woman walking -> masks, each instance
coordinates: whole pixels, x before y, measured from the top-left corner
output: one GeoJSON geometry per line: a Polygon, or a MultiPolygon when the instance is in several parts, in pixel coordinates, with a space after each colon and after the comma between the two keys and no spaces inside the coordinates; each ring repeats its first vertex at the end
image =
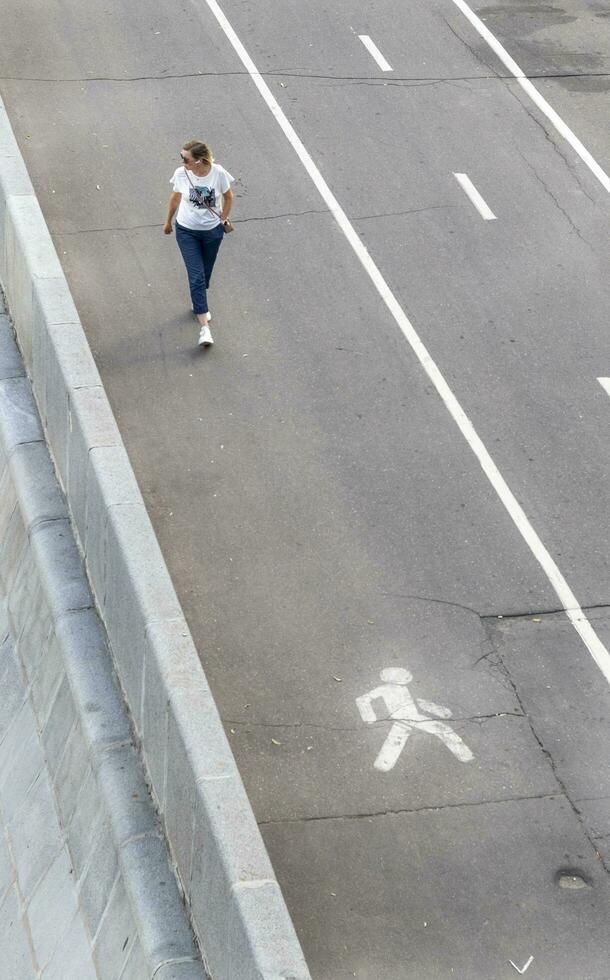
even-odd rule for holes
{"type": "Polygon", "coordinates": [[[172,233],[172,221],[177,210],[176,239],[186,266],[193,310],[200,325],[199,346],[209,346],[214,343],[209,326],[211,315],[208,308],[207,294],[215,261],[226,229],[231,230],[228,218],[234,198],[231,183],[234,179],[223,167],[215,163],[210,149],[203,141],[192,140],[184,144],[180,153],[183,165],[176,169],[170,181],[174,190],[170,197],[164,232],[167,236],[172,233]]]}

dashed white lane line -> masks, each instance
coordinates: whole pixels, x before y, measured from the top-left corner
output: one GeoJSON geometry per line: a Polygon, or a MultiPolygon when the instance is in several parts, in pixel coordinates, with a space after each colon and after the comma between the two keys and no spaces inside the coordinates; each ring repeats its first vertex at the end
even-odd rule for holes
{"type": "Polygon", "coordinates": [[[391,66],[383,56],[376,45],[368,35],[357,35],[372,56],[382,71],[394,71],[391,66]]]}
{"type": "Polygon", "coordinates": [[[607,393],[610,396],[610,378],[601,377],[597,379],[607,393]]]}
{"type": "Polygon", "coordinates": [[[517,81],[521,87],[569,144],[600,182],[606,191],[610,192],[610,178],[574,133],[535,87],[519,66],[481,20],[470,8],[464,0],[452,0],[479,34],[489,45],[500,60],[517,81]]]}
{"type": "Polygon", "coordinates": [[[517,528],[548,579],[569,619],[606,679],[610,684],[610,655],[590,624],[570,587],[507,484],[463,409],[347,217],[294,128],[281,108],[216,0],[204,1],[217,20],[272,114],[285,135],[393,317],[477,459],[482,469],[517,528]]]}
{"type": "Polygon", "coordinates": [[[460,173],[453,173],[456,179],[479,213],[484,220],[496,220],[496,217],[470,179],[466,174],[460,173]]]}

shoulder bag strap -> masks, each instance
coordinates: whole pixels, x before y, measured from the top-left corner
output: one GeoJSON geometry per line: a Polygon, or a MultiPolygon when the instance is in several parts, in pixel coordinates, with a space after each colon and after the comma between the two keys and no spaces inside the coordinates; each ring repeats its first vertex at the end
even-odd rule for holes
{"type": "MultiPolygon", "coordinates": [[[[215,216],[221,221],[220,214],[212,208],[202,199],[202,202],[209,212],[215,216]]],[[[191,179],[188,171],[186,167],[184,167],[184,171],[191,186],[197,194],[201,195],[200,193],[193,183],[191,179]]]]}

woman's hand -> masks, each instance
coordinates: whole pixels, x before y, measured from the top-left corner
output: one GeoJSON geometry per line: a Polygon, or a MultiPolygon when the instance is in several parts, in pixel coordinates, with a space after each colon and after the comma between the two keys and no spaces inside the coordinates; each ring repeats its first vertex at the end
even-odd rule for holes
{"type": "Polygon", "coordinates": [[[179,207],[182,197],[181,192],[174,192],[170,195],[166,220],[164,227],[164,234],[168,235],[172,235],[172,222],[175,214],[179,207]]]}

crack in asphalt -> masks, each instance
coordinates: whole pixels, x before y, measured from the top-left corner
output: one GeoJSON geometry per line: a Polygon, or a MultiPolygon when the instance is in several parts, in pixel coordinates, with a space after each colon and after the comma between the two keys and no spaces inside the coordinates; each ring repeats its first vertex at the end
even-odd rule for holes
{"type": "MultiPolygon", "coordinates": [[[[552,132],[547,129],[544,122],[546,116],[541,117],[535,110],[534,106],[527,100],[522,99],[520,95],[523,91],[520,86],[516,90],[510,83],[518,80],[513,77],[504,79],[506,89],[525,111],[529,117],[541,130],[546,140],[557,154],[577,182],[582,191],[592,204],[596,204],[595,200],[588,191],[581,179],[576,168],[576,161],[573,157],[563,150],[562,146],[553,138],[552,132]]],[[[538,176],[535,170],[526,158],[522,157],[524,161],[534,172],[538,176]]]]}
{"type": "Polygon", "coordinates": [[[452,607],[458,608],[473,614],[479,618],[483,618],[479,612],[473,608],[464,604],[455,601],[445,600],[423,595],[413,594],[407,594],[383,591],[380,594],[385,597],[411,599],[445,605],[452,607]]]}
{"type": "Polygon", "coordinates": [[[521,612],[505,613],[500,614],[492,613],[481,614],[480,618],[484,623],[488,621],[495,622],[499,620],[526,619],[534,616],[538,617],[555,615],[569,611],[561,607],[556,608],[541,610],[530,610],[521,612]]]}
{"type": "MultiPolygon", "coordinates": [[[[439,210],[460,209],[468,206],[463,204],[442,204],[375,214],[352,216],[351,221],[356,222],[374,220],[389,217],[396,217],[439,210]]],[[[58,237],[64,238],[85,234],[109,232],[127,232],[162,228],[162,222],[130,226],[116,226],[78,229],[73,231],[61,231],[57,232],[58,237]]],[[[296,212],[285,212],[274,214],[236,218],[236,223],[241,224],[256,222],[265,222],[288,218],[312,215],[328,215],[332,212],[327,208],[324,209],[312,209],[296,212]]]]}
{"type": "Polygon", "coordinates": [[[357,216],[352,216],[352,222],[370,220],[386,217],[396,217],[411,214],[420,213],[437,210],[462,209],[467,205],[461,204],[447,204],[431,205],[423,207],[389,212],[383,212],[378,214],[357,216]]]}
{"type": "MultiPolygon", "coordinates": [[[[275,78],[289,78],[307,80],[341,81],[380,86],[397,85],[405,87],[413,87],[460,82],[495,81],[515,81],[515,75],[496,72],[487,74],[452,76],[394,76],[390,79],[377,78],[368,76],[339,75],[312,73],[305,71],[298,72],[275,69],[260,72],[260,77],[275,78]]],[[[107,76],[93,75],[82,77],[58,77],[16,76],[10,75],[0,76],[0,82],[21,81],[45,84],[79,84],[91,82],[106,82],[127,83],[145,81],[157,81],[201,78],[250,77],[248,72],[243,70],[230,70],[228,71],[202,71],[134,76],[107,76]]],[[[524,76],[530,81],[545,80],[604,78],[610,78],[610,72],[543,72],[524,76]]],[[[467,43],[450,28],[455,35],[485,67],[490,68],[467,43]]]]}
{"type": "Polygon", "coordinates": [[[604,869],[610,875],[610,865],[595,847],[595,838],[586,824],[583,816],[577,805],[577,801],[572,799],[565,782],[560,775],[551,751],[545,745],[542,737],[537,730],[528,714],[516,684],[511,675],[510,670],[504,660],[498,648],[498,642],[496,638],[490,637],[497,660],[494,666],[501,671],[509,685],[534,738],[551,769],[553,776],[579,824],[584,835],[604,869]]]}
{"type": "MultiPolygon", "coordinates": [[[[406,215],[438,210],[457,209],[467,207],[463,204],[441,204],[437,205],[429,205],[422,207],[372,214],[358,215],[353,215],[350,220],[354,222],[373,220],[388,217],[397,217],[406,215]]],[[[298,212],[279,213],[272,215],[254,216],[237,219],[239,223],[274,220],[285,217],[298,217],[313,214],[324,215],[331,214],[329,208],[323,209],[314,209],[298,212]]]]}
{"type": "MultiPolygon", "coordinates": [[[[317,723],[302,722],[288,723],[279,723],[257,722],[252,720],[242,719],[232,720],[222,719],[225,726],[233,725],[253,728],[268,729],[311,729],[328,732],[346,732],[361,733],[367,730],[371,730],[397,720],[390,715],[367,724],[366,729],[361,724],[357,726],[346,727],[322,725],[317,723]]],[[[462,717],[451,715],[451,722],[470,723],[477,723],[499,718],[508,717],[522,718],[521,712],[503,711],[489,714],[462,717]]],[[[417,726],[416,721],[412,725],[417,726]]]]}
{"type": "MultiPolygon", "coordinates": [[[[152,223],[133,226],[115,226],[96,228],[90,228],[78,229],[74,231],[63,231],[57,232],[58,237],[67,237],[85,234],[107,232],[128,232],[138,230],[159,229],[163,227],[163,222],[152,223]]],[[[239,224],[243,224],[248,222],[265,221],[280,219],[286,217],[297,217],[309,215],[323,215],[331,213],[328,209],[312,209],[304,211],[280,213],[272,215],[268,215],[245,217],[241,217],[237,219],[239,224]]]]}
{"type": "MultiPolygon", "coordinates": [[[[579,611],[575,609],[561,607],[541,610],[537,609],[518,612],[490,613],[481,613],[473,607],[451,600],[446,600],[424,595],[383,591],[378,594],[385,597],[410,599],[444,605],[461,609],[478,617],[482,623],[491,622],[495,623],[500,620],[525,619],[538,616],[542,617],[579,611]]],[[[607,609],[610,613],[610,602],[578,607],[585,614],[600,609],[607,609]]]]}
{"type": "MultiPolygon", "coordinates": [[[[111,232],[129,232],[139,230],[159,229],[163,227],[163,222],[152,223],[133,226],[114,226],[95,228],[84,228],[73,231],[61,231],[57,232],[58,237],[69,237],[84,234],[111,232]]],[[[240,225],[250,222],[261,222],[280,219],[287,217],[297,217],[311,215],[325,215],[331,212],[327,209],[312,209],[307,211],[279,213],[272,215],[268,215],[245,217],[241,217],[237,220],[240,225]]]]}
{"type": "MultiPolygon", "coordinates": [[[[494,72],[493,66],[487,62],[477,50],[473,47],[456,31],[447,18],[441,17],[447,27],[454,36],[480,64],[493,73],[491,77],[500,78],[501,76],[496,72],[494,72]]],[[[509,78],[513,76],[505,76],[509,78]]],[[[488,50],[486,47],[484,50],[488,50]]]]}
{"type": "Polygon", "coordinates": [[[446,810],[472,808],[476,807],[547,799],[552,800],[560,798],[562,794],[536,794],[536,795],[512,797],[459,803],[451,803],[434,806],[429,805],[420,807],[408,808],[389,809],[351,814],[335,815],[325,815],[263,820],[258,821],[258,826],[266,826],[276,824],[291,824],[324,821],[369,819],[371,818],[398,815],[406,815],[427,812],[437,813],[446,810]]]}
{"type": "MultiPolygon", "coordinates": [[[[550,189],[544,178],[538,172],[536,168],[527,158],[520,149],[516,147],[518,154],[551,199],[559,210],[567,220],[571,228],[577,235],[590,249],[595,255],[595,250],[589,240],[585,238],[567,211],[561,204],[556,196],[550,189]]],[[[573,174],[573,169],[569,171],[573,174]]]]}
{"type": "Polygon", "coordinates": [[[597,604],[583,605],[576,608],[568,607],[567,608],[561,607],[553,609],[539,610],[533,610],[524,612],[520,612],[497,614],[484,614],[480,616],[483,623],[488,621],[495,622],[499,620],[526,619],[532,617],[542,617],[581,611],[584,615],[597,610],[608,610],[610,613],[610,603],[603,602],[597,604]]]}

